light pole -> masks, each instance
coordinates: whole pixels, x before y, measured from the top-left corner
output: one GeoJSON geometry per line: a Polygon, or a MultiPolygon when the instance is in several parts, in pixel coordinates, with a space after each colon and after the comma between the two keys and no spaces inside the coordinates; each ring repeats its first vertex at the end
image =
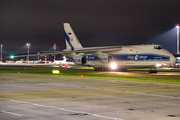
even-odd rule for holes
{"type": "Polygon", "coordinates": [[[47,61],[47,58],[45,54],[45,61],[47,61]]]}
{"type": "MultiPolygon", "coordinates": [[[[56,51],[56,44],[54,44],[54,51],[56,51]]],[[[56,60],[56,56],[54,54],[54,62],[56,60]]]]}
{"type": "Polygon", "coordinates": [[[177,29],[177,54],[179,54],[179,25],[178,23],[176,27],[177,29]]]}
{"type": "Polygon", "coordinates": [[[27,61],[29,61],[29,48],[30,44],[29,43],[25,44],[28,46],[28,52],[27,61]]]}
{"type": "Polygon", "coordinates": [[[1,63],[2,61],[2,48],[3,44],[1,44],[1,63]]]}
{"type": "Polygon", "coordinates": [[[40,52],[38,52],[38,62],[39,60],[39,56],[40,52]]]}

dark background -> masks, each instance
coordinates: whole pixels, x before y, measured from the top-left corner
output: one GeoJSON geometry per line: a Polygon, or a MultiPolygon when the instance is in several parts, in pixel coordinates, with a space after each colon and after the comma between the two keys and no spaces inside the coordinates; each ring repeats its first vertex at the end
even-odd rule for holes
{"type": "Polygon", "coordinates": [[[44,50],[53,50],[52,46],[55,42],[57,45],[57,50],[61,50],[65,49],[65,40],[63,27],[63,23],[68,22],[72,27],[77,36],[84,47],[105,46],[122,45],[143,44],[147,44],[151,43],[160,44],[166,49],[172,53],[176,53],[176,30],[175,26],[180,23],[180,0],[1,0],[0,23],[1,34],[0,35],[0,44],[3,44],[3,53],[13,54],[22,53],[27,53],[27,46],[25,46],[28,41],[31,45],[30,48],[30,52],[36,52],[44,50]]]}

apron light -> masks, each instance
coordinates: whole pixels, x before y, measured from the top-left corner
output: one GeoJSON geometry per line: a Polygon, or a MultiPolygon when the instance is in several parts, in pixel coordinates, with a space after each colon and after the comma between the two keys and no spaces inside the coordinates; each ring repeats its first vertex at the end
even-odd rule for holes
{"type": "Polygon", "coordinates": [[[59,70],[53,70],[52,73],[55,74],[59,74],[60,73],[59,70]]]}

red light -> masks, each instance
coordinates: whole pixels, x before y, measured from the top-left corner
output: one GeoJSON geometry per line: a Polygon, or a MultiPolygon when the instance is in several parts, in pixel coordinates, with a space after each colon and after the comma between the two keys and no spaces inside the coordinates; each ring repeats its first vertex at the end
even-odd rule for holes
{"type": "Polygon", "coordinates": [[[177,24],[176,28],[179,28],[179,24],[177,24]]]}
{"type": "Polygon", "coordinates": [[[56,46],[56,44],[53,45],[56,46]]]}

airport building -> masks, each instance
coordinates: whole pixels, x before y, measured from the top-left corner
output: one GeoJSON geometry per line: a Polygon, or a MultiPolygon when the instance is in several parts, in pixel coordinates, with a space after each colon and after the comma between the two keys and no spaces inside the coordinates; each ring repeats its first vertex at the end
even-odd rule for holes
{"type": "Polygon", "coordinates": [[[180,68],[180,54],[176,54],[174,55],[176,58],[176,60],[174,64],[174,68],[180,68]]]}

